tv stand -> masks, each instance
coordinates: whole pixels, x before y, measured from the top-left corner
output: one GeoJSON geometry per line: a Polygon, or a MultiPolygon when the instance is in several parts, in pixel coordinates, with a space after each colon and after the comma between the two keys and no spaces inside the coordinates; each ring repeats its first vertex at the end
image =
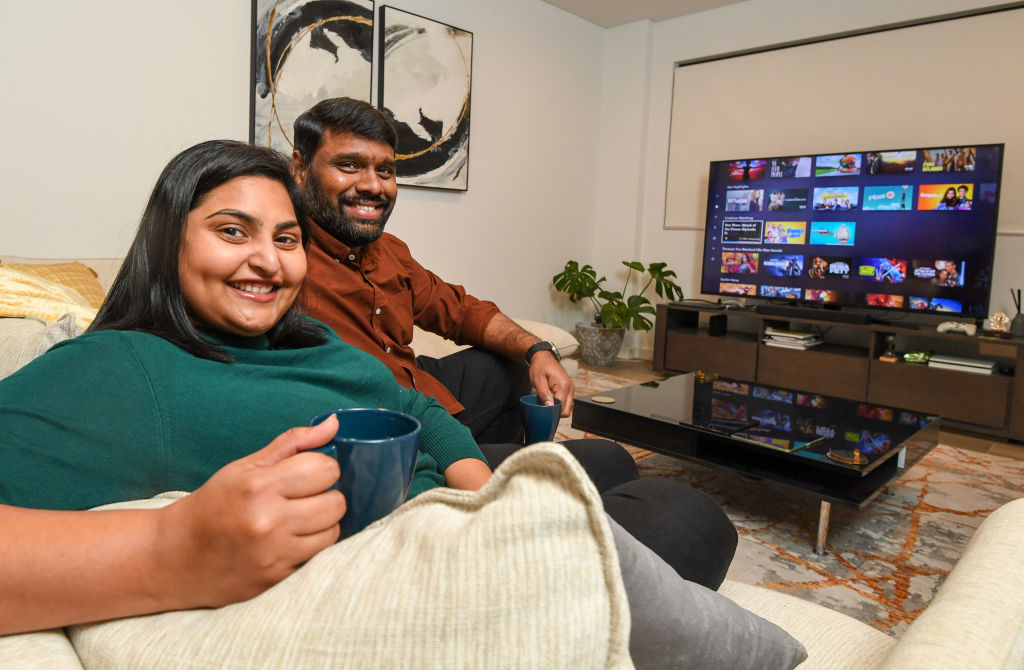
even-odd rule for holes
{"type": "Polygon", "coordinates": [[[669,374],[701,370],[765,385],[839,397],[885,407],[896,407],[942,417],[944,426],[1004,439],[1024,442],[1024,338],[1001,339],[987,336],[937,332],[935,328],[916,323],[838,322],[832,317],[845,313],[788,305],[764,305],[751,311],[695,305],[661,304],[657,307],[654,347],[654,371],[669,374]],[[898,354],[916,351],[995,361],[996,373],[984,374],[880,360],[892,341],[898,354]],[[766,326],[796,330],[816,330],[822,333],[823,343],[805,351],[769,346],[763,342],[766,326]]]}
{"type": "Polygon", "coordinates": [[[867,324],[871,322],[870,314],[843,310],[794,305],[764,303],[753,306],[755,313],[792,319],[824,321],[842,323],[867,324]]]}

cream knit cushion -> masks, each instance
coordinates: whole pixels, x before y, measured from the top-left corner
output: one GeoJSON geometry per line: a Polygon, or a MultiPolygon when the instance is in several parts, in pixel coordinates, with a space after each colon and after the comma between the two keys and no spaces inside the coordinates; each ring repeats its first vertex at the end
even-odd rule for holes
{"type": "MultiPolygon", "coordinates": [[[[193,668],[353,669],[480,668],[633,668],[628,655],[629,613],[613,542],[598,494],[574,459],[559,445],[544,443],[520,451],[505,461],[488,484],[478,493],[434,488],[362,532],[318,554],[302,569],[255,599],[218,609],[173,612],[72,628],[71,640],[88,670],[135,668],[160,669],[193,668]]],[[[166,500],[143,502],[151,506],[165,504],[166,500]]]]}

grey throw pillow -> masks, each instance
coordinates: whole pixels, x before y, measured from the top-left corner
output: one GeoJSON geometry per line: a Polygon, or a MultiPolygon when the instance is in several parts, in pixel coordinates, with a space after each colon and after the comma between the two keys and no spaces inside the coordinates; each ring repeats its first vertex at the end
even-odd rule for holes
{"type": "Polygon", "coordinates": [[[700,585],[684,580],[654,552],[638,541],[609,517],[630,609],[631,623],[629,646],[630,654],[637,670],[687,670],[691,669],[768,670],[792,669],[808,657],[803,645],[778,626],[746,610],[726,597],[700,585]]]}

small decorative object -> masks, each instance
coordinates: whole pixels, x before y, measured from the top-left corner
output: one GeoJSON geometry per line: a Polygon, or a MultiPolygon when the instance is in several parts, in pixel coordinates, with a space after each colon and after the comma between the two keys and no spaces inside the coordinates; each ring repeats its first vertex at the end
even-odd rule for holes
{"type": "Polygon", "coordinates": [[[590,323],[579,323],[576,327],[576,336],[579,341],[584,362],[594,365],[611,365],[617,356],[626,330],[649,331],[654,324],[648,316],[655,313],[655,308],[644,294],[653,284],[655,293],[666,300],[681,300],[684,292],[675,282],[675,272],[668,269],[666,263],[652,263],[646,266],[637,261],[623,261],[627,271],[622,291],[609,291],[603,288],[606,277],[597,278],[596,271],[589,265],[580,266],[576,261],[570,260],[552,280],[557,291],[565,293],[573,304],[588,298],[595,310],[594,321],[590,323]],[[641,280],[646,273],[648,279],[637,293],[626,296],[634,270],[640,274],[641,280]]]}
{"type": "Polygon", "coordinates": [[[903,359],[905,363],[926,365],[930,359],[931,355],[930,352],[911,351],[903,354],[903,359]]]}
{"type": "Polygon", "coordinates": [[[696,381],[703,382],[713,382],[718,380],[719,375],[715,372],[706,372],[702,370],[698,370],[694,373],[696,381]]]}
{"type": "Polygon", "coordinates": [[[1011,295],[1017,312],[1010,325],[1010,331],[1013,336],[1018,337],[1024,337],[1024,316],[1021,312],[1022,304],[1021,289],[1011,290],[1011,295]]]}
{"type": "Polygon", "coordinates": [[[464,191],[468,189],[468,166],[473,33],[385,5],[380,12],[380,47],[382,51],[378,90],[380,108],[390,115],[398,133],[396,176],[398,184],[464,191]]]}
{"type": "Polygon", "coordinates": [[[895,363],[899,360],[895,348],[895,341],[896,339],[895,334],[887,334],[885,337],[885,348],[879,359],[882,361],[895,363]]]}
{"type": "Polygon", "coordinates": [[[311,106],[326,98],[345,96],[366,101],[370,100],[372,71],[374,2],[370,0],[295,0],[286,3],[279,0],[256,0],[253,4],[253,55],[250,109],[250,140],[256,144],[270,147],[288,155],[293,149],[293,121],[311,106]]]}
{"type": "Polygon", "coordinates": [[[827,455],[833,460],[846,464],[857,465],[866,463],[867,459],[862,456],[859,449],[847,450],[849,449],[830,449],[827,455]]]}

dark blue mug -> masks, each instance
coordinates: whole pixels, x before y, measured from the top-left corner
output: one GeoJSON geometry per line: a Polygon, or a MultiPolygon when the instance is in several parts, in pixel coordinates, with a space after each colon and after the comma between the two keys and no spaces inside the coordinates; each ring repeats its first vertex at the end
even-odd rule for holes
{"type": "Polygon", "coordinates": [[[421,424],[417,419],[394,410],[367,408],[349,408],[320,414],[311,419],[309,425],[317,425],[333,414],[337,416],[339,423],[338,431],[330,443],[312,451],[318,451],[336,458],[340,468],[340,477],[332,487],[342,492],[346,498],[347,510],[340,523],[342,539],[349,537],[375,521],[388,515],[406,500],[416,465],[421,424]]]}
{"type": "Polygon", "coordinates": [[[553,439],[559,422],[561,411],[561,401],[556,397],[553,405],[544,405],[535,394],[522,396],[520,400],[523,416],[523,423],[525,431],[525,444],[529,445],[538,442],[549,441],[553,439]]]}

